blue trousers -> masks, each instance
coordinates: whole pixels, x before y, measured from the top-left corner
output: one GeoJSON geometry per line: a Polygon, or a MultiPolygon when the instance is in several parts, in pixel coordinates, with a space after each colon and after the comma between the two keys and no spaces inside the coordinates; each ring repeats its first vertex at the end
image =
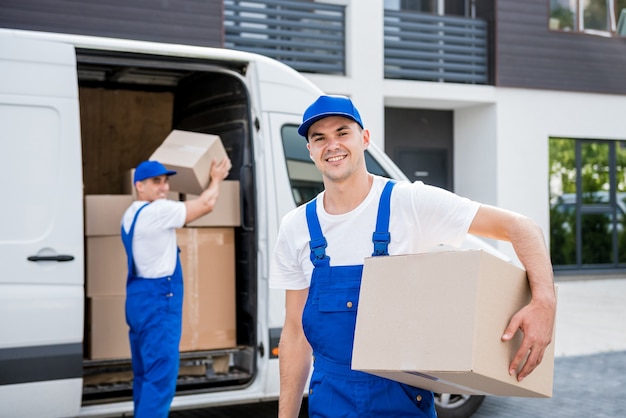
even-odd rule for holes
{"type": "Polygon", "coordinates": [[[178,284],[170,277],[156,279],[131,279],[127,285],[126,316],[130,329],[129,336],[132,357],[134,416],[138,418],[168,418],[170,405],[175,393],[179,364],[179,350],[182,322],[182,310],[183,290],[182,279],[178,284]]]}

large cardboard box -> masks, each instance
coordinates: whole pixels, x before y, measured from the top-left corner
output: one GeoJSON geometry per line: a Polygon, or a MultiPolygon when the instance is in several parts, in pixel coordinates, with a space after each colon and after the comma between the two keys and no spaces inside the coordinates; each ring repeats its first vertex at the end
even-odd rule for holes
{"type": "Polygon", "coordinates": [[[119,234],[115,236],[108,236],[86,237],[86,292],[88,297],[101,296],[116,296],[125,295],[126,282],[128,269],[127,266],[127,258],[122,240],[119,234]]]}
{"type": "Polygon", "coordinates": [[[125,211],[132,203],[132,195],[122,194],[124,195],[85,195],[85,236],[105,236],[120,235],[121,220],[125,211]]]}
{"type": "Polygon", "coordinates": [[[184,228],[176,230],[184,279],[183,328],[179,351],[192,351],[231,348],[236,346],[235,275],[235,249],[233,228],[184,228]]]}
{"type": "Polygon", "coordinates": [[[89,316],[91,326],[88,330],[87,337],[87,358],[94,360],[117,359],[130,358],[130,346],[128,334],[128,328],[125,318],[125,296],[96,296],[87,299],[87,315],[89,316]]]}
{"type": "Polygon", "coordinates": [[[554,342],[546,349],[542,363],[520,383],[508,373],[508,367],[518,347],[522,337],[519,331],[511,342],[501,342],[501,336],[511,317],[530,300],[530,291],[525,271],[482,250],[463,250],[399,256],[375,257],[365,259],[354,340],[352,368],[440,393],[483,394],[502,396],[551,397],[553,384],[554,342]]]}
{"type": "Polygon", "coordinates": [[[170,187],[172,191],[199,195],[207,188],[210,180],[210,169],[213,160],[221,161],[227,154],[219,136],[215,135],[184,131],[173,130],[159,147],[155,151],[149,159],[159,161],[169,169],[177,171],[176,175],[170,177],[170,187]]]}
{"type": "MultiPolygon", "coordinates": [[[[232,180],[222,181],[220,188],[220,192],[218,200],[212,212],[199,218],[196,220],[187,224],[187,226],[194,227],[213,227],[240,226],[240,194],[239,181],[232,180]]],[[[187,200],[193,199],[199,197],[196,195],[186,195],[187,200]]]]}

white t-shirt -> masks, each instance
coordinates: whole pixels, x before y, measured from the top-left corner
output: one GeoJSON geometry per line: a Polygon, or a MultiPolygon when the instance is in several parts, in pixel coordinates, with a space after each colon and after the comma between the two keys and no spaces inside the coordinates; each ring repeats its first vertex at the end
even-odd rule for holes
{"type": "MultiPolygon", "coordinates": [[[[186,207],[184,203],[165,199],[159,199],[154,201],[141,211],[135,224],[133,244],[133,253],[137,275],[144,278],[158,278],[173,274],[176,264],[177,250],[176,229],[184,226],[186,215],[186,207]]],[[[122,219],[122,224],[125,231],[129,232],[135,214],[147,201],[134,201],[126,211],[122,219]]]]}
{"type": "MultiPolygon", "coordinates": [[[[440,244],[456,246],[461,245],[480,204],[452,193],[440,188],[426,185],[421,182],[397,182],[391,195],[389,229],[391,240],[388,249],[390,255],[410,254],[427,251],[440,244]]],[[[373,187],[362,203],[352,211],[339,215],[328,214],[322,206],[324,191],[317,198],[317,213],[323,234],[327,241],[326,255],[330,257],[330,266],[353,265],[361,265],[366,257],[370,257],[373,252],[372,234],[375,230],[378,207],[381,193],[388,179],[374,175],[373,187]]],[[[299,290],[309,287],[313,266],[311,261],[309,243],[310,239],[304,204],[285,215],[283,219],[271,262],[269,287],[277,289],[299,290]]]]}

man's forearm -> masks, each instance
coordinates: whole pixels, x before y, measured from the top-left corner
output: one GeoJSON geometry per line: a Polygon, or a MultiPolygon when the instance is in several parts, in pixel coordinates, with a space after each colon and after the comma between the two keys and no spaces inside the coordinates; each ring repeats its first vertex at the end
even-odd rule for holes
{"type": "Polygon", "coordinates": [[[295,418],[299,416],[305,384],[309,374],[312,359],[312,355],[310,346],[303,335],[299,337],[292,337],[284,334],[281,338],[279,355],[280,381],[279,418],[295,418]]]}
{"type": "Polygon", "coordinates": [[[551,343],[553,334],[556,309],[556,298],[553,281],[553,273],[549,255],[542,232],[538,225],[526,217],[517,217],[510,223],[509,232],[515,251],[526,270],[531,292],[531,302],[513,316],[502,337],[503,341],[509,341],[518,329],[522,330],[524,337],[509,366],[509,372],[512,376],[517,373],[517,378],[520,382],[527,376],[541,363],[546,347],[551,343]]]}
{"type": "Polygon", "coordinates": [[[545,304],[554,307],[556,305],[554,288],[553,271],[549,255],[541,229],[532,221],[526,218],[521,220],[513,232],[512,243],[516,252],[527,272],[528,278],[533,300],[537,303],[545,304]]]}

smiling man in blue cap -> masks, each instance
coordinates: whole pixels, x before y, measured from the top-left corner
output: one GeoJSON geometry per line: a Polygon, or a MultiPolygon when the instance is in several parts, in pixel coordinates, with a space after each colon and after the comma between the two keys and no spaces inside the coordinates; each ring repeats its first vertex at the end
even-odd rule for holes
{"type": "MultiPolygon", "coordinates": [[[[314,360],[308,395],[310,417],[435,417],[434,393],[351,369],[352,349],[363,262],[366,257],[419,253],[442,244],[460,246],[467,233],[511,242],[527,272],[532,293],[532,300],[513,317],[501,337],[508,342],[519,329],[524,333],[522,342],[509,366],[509,373],[522,380],[541,362],[546,346],[551,342],[556,305],[551,264],[543,234],[539,227],[527,217],[467,199],[445,190],[418,182],[394,181],[368,173],[365,161],[365,151],[370,143],[370,133],[364,126],[359,113],[350,99],[342,96],[321,96],[306,109],[298,131],[305,139],[311,158],[322,174],[325,189],[312,201],[293,210],[283,218],[271,263],[270,287],[286,290],[286,315],[280,342],[280,383],[279,418],[295,418],[299,415],[304,387],[313,356],[314,360]]],[[[411,318],[416,321],[429,321],[433,318],[411,318]]]]}
{"type": "Polygon", "coordinates": [[[218,199],[220,184],[228,175],[231,165],[230,159],[226,158],[218,163],[214,161],[211,167],[209,186],[198,198],[182,202],[165,199],[169,191],[169,177],[176,174],[157,161],[144,161],[135,169],[133,182],[137,192],[137,198],[126,211],[122,219],[121,235],[127,255],[128,271],[126,294],[126,319],[129,329],[133,377],[134,417],[139,418],[166,418],[175,392],[179,366],[179,347],[182,323],[183,280],[176,239],[176,229],[212,211],[218,199]]]}

